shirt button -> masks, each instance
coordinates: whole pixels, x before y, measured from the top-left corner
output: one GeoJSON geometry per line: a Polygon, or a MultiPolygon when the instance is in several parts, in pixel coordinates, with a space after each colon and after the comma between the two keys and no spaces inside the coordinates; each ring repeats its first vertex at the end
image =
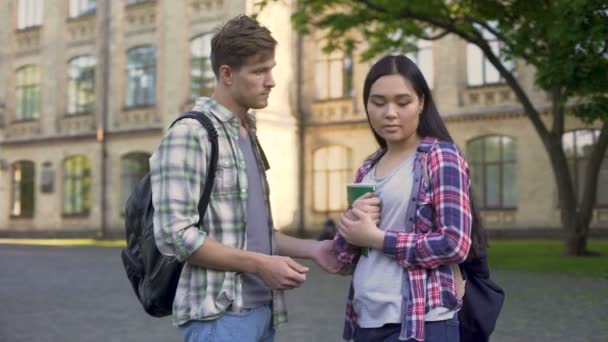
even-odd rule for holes
{"type": "Polygon", "coordinates": [[[241,189],[241,193],[246,193],[247,190],[245,189],[241,189]]]}
{"type": "Polygon", "coordinates": [[[413,218],[411,216],[409,219],[410,222],[413,222],[413,218]]]}
{"type": "Polygon", "coordinates": [[[414,196],[411,200],[413,201],[411,202],[415,202],[416,200],[416,199],[414,196]]]}

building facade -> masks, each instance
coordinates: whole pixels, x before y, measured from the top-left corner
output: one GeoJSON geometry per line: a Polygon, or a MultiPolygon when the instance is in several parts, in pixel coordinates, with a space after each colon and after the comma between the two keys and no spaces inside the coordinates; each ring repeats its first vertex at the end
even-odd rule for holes
{"type": "MultiPolygon", "coordinates": [[[[148,167],[148,158],[175,117],[192,106],[194,97],[208,94],[215,84],[209,60],[209,44],[213,29],[239,13],[255,13],[254,0],[190,0],[186,1],[150,0],[11,0],[0,3],[0,235],[110,236],[123,234],[124,202],[148,167]]],[[[278,1],[268,8],[257,18],[272,31],[279,43],[276,54],[277,66],[274,71],[277,87],[273,90],[268,108],[256,112],[260,140],[272,165],[269,175],[274,218],[279,229],[304,233],[316,232],[328,217],[337,219],[346,206],[345,184],[351,181],[358,165],[377,148],[368,126],[362,99],[363,80],[372,62],[359,62],[358,51],[325,53],[321,49],[325,42],[319,32],[303,37],[294,33],[288,20],[296,1],[278,1]]],[[[469,160],[476,198],[486,225],[495,231],[558,234],[560,224],[557,192],[549,160],[537,135],[511,91],[479,51],[456,37],[448,36],[436,42],[420,42],[418,52],[408,54],[422,69],[451,133],[469,160]]],[[[569,118],[564,143],[577,185],[581,182],[589,151],[597,131],[569,118]]],[[[608,162],[602,166],[592,232],[608,227],[608,162]]],[[[549,108],[547,95],[533,86],[534,70],[517,60],[511,65],[537,108],[549,108]]]]}
{"type": "MultiPolygon", "coordinates": [[[[99,0],[12,0],[0,2],[0,103],[6,103],[0,109],[0,210],[0,232],[15,235],[86,235],[93,236],[123,234],[124,204],[134,186],[148,169],[148,158],[158,144],[167,127],[179,113],[192,107],[194,97],[208,94],[215,83],[209,60],[210,38],[214,29],[233,16],[255,11],[253,0],[191,0],[187,1],[99,0]]],[[[266,152],[273,166],[269,174],[272,188],[271,201],[283,204],[274,210],[275,220],[281,228],[295,222],[297,185],[293,182],[277,183],[279,173],[284,179],[294,180],[297,174],[296,116],[292,106],[293,43],[292,30],[281,30],[289,26],[290,2],[284,1],[274,5],[258,19],[272,31],[279,42],[276,53],[276,83],[271,104],[257,113],[261,144],[274,147],[266,152]]]]}

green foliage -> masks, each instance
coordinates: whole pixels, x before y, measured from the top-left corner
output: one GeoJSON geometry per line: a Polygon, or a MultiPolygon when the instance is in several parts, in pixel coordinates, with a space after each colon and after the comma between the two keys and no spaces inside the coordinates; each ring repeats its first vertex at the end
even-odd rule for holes
{"type": "Polygon", "coordinates": [[[589,241],[590,250],[600,252],[600,257],[567,257],[563,256],[563,249],[561,243],[556,241],[523,240],[505,241],[498,240],[492,242],[488,252],[489,262],[492,268],[518,270],[538,272],[568,273],[582,275],[608,278],[608,241],[604,240],[589,241]]]}
{"type": "MultiPolygon", "coordinates": [[[[541,1],[519,0],[412,0],[404,1],[382,0],[300,0],[292,19],[298,32],[308,33],[312,27],[326,31],[327,50],[340,49],[348,42],[352,47],[363,46],[362,59],[367,60],[392,51],[408,52],[416,49],[415,40],[434,38],[447,34],[455,34],[467,41],[480,47],[485,54],[492,53],[482,29],[489,30],[502,43],[499,56],[495,63],[502,64],[503,57],[517,59],[534,66],[537,70],[535,81],[540,88],[547,91],[560,90],[559,105],[565,104],[569,98],[577,98],[579,102],[573,113],[588,122],[606,119],[606,92],[608,85],[608,5],[605,0],[563,0],[541,1]]],[[[504,77],[511,71],[494,64],[504,77]]],[[[271,0],[259,1],[262,9],[271,0]]]]}

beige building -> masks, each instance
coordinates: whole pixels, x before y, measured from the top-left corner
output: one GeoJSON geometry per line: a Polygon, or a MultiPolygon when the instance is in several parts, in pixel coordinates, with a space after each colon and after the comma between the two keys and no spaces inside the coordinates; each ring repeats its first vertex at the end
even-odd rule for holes
{"type": "MultiPolygon", "coordinates": [[[[122,235],[123,204],[136,182],[147,170],[147,161],[169,123],[182,111],[190,108],[194,97],[208,93],[214,82],[208,59],[210,34],[214,28],[237,13],[253,13],[255,0],[190,0],[186,1],[150,0],[10,0],[0,3],[0,235],[122,235]]],[[[361,98],[362,85],[370,63],[359,63],[356,52],[349,56],[339,52],[328,55],[320,52],[323,42],[317,35],[298,37],[290,27],[289,16],[295,1],[278,1],[257,18],[271,29],[278,42],[276,75],[277,87],[273,90],[269,107],[257,112],[260,139],[272,167],[269,173],[274,220],[280,229],[311,232],[319,228],[328,216],[336,219],[345,206],[345,184],[351,180],[359,163],[377,148],[368,127],[361,98]]],[[[454,138],[467,155],[483,216],[488,227],[507,232],[558,232],[559,219],[555,186],[548,159],[538,138],[510,90],[476,50],[453,36],[431,43],[421,41],[419,51],[412,55],[431,84],[436,101],[454,138]]],[[[563,141],[570,154],[573,170],[585,165],[586,147],[593,143],[595,131],[583,130],[582,123],[572,120],[563,141]]],[[[602,170],[597,208],[594,213],[593,230],[608,226],[608,166],[602,170]]],[[[513,63],[519,79],[540,109],[548,106],[546,95],[533,87],[533,70],[521,63],[513,63]]]]}

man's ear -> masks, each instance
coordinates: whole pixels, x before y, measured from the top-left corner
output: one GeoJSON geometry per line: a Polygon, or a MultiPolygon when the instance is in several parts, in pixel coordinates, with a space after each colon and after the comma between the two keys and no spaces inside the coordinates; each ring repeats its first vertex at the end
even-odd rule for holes
{"type": "Polygon", "coordinates": [[[230,66],[226,65],[221,65],[219,69],[219,82],[223,83],[225,85],[229,86],[232,84],[233,80],[233,72],[230,66]]]}

